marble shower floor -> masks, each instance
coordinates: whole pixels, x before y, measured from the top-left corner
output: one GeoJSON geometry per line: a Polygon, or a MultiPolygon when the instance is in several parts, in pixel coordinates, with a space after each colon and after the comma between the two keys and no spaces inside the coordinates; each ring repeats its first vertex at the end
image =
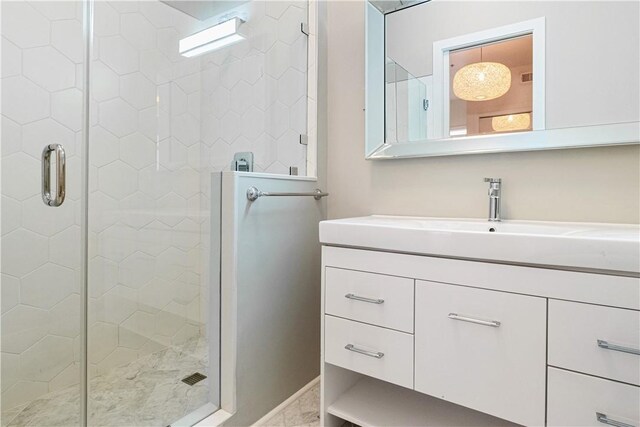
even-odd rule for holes
{"type": "MultiPolygon", "coordinates": [[[[132,426],[167,426],[208,402],[208,378],[192,386],[181,382],[182,378],[196,372],[207,374],[208,356],[206,339],[192,339],[181,346],[173,346],[152,354],[90,380],[89,411],[89,426],[132,426]]],[[[67,427],[79,424],[79,387],[75,386],[40,397],[21,408],[16,408],[2,413],[2,427],[29,426],[45,427],[62,426],[67,427]]]]}

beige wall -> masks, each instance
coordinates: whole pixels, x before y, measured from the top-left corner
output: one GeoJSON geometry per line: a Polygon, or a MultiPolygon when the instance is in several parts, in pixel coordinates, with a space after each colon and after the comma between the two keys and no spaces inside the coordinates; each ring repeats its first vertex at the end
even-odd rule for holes
{"type": "Polygon", "coordinates": [[[502,177],[504,182],[503,201],[504,217],[513,219],[640,223],[640,148],[635,146],[461,156],[383,161],[368,161],[364,159],[364,15],[362,2],[333,0],[328,3],[328,106],[328,162],[327,177],[329,218],[376,214],[460,217],[485,217],[487,213],[486,185],[482,179],[486,176],[502,177]]]}

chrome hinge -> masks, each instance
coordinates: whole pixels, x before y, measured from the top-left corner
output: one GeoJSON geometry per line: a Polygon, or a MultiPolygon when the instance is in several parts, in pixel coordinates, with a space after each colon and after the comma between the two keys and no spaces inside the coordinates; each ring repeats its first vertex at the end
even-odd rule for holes
{"type": "Polygon", "coordinates": [[[423,108],[426,112],[428,110],[429,106],[429,100],[427,99],[423,99],[423,108]]]}
{"type": "Polygon", "coordinates": [[[302,33],[308,36],[309,36],[309,28],[308,24],[303,22],[303,23],[300,24],[300,29],[302,33]]]}
{"type": "Polygon", "coordinates": [[[289,175],[294,176],[298,176],[298,167],[291,166],[289,169],[289,175]]]}
{"type": "Polygon", "coordinates": [[[299,137],[299,143],[302,145],[308,145],[308,136],[305,134],[300,134],[299,137]]]}

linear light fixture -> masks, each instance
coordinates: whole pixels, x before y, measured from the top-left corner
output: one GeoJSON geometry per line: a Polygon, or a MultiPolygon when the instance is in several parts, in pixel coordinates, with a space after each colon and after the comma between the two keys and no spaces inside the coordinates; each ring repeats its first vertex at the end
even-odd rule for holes
{"type": "Polygon", "coordinates": [[[186,57],[191,57],[195,56],[218,49],[245,39],[238,31],[239,26],[243,21],[236,17],[211,27],[189,36],[179,41],[179,50],[180,54],[186,57]]]}

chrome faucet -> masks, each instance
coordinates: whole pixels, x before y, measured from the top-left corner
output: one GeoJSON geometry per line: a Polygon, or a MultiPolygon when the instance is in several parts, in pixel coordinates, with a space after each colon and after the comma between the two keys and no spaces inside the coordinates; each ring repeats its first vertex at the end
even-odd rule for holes
{"type": "Polygon", "coordinates": [[[500,205],[501,195],[501,178],[485,178],[484,181],[489,183],[489,188],[488,192],[489,198],[489,221],[501,221],[500,205]]]}

